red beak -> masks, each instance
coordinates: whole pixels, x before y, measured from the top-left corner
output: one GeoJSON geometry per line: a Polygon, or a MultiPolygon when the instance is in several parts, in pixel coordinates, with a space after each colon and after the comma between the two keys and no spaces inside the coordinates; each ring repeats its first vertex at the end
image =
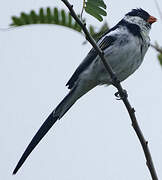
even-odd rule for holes
{"type": "Polygon", "coordinates": [[[157,21],[158,20],[154,17],[152,16],[151,15],[147,21],[148,22],[151,24],[157,21]]]}

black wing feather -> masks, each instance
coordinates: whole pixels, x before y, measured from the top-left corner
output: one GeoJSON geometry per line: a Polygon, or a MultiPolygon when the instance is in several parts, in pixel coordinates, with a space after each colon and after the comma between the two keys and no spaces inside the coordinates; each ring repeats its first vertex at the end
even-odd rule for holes
{"type": "MultiPolygon", "coordinates": [[[[68,89],[71,89],[81,73],[90,65],[97,56],[98,55],[97,51],[93,48],[92,48],[86,57],[76,70],[68,82],[67,82],[66,86],[68,86],[68,89]]],[[[100,50],[104,50],[112,45],[116,39],[116,37],[112,36],[106,36],[99,45],[99,47],[102,49],[100,50]]]]}
{"type": "Polygon", "coordinates": [[[74,73],[67,83],[66,86],[68,86],[68,89],[71,89],[81,73],[90,65],[95,58],[96,58],[97,54],[96,50],[93,48],[92,48],[86,57],[83,61],[75,71],[74,73]]]}

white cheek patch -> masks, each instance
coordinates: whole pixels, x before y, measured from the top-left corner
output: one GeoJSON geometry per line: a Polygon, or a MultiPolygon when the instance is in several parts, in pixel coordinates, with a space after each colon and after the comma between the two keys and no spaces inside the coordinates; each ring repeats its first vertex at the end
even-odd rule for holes
{"type": "Polygon", "coordinates": [[[124,21],[125,20],[131,23],[136,24],[140,26],[142,26],[146,25],[146,22],[141,18],[137,16],[128,16],[128,15],[124,17],[124,21]]]}
{"type": "Polygon", "coordinates": [[[151,26],[148,24],[150,23],[148,23],[143,19],[137,16],[130,16],[128,15],[124,17],[124,20],[130,23],[132,23],[138,25],[140,27],[144,34],[149,34],[149,33],[151,26]]]}

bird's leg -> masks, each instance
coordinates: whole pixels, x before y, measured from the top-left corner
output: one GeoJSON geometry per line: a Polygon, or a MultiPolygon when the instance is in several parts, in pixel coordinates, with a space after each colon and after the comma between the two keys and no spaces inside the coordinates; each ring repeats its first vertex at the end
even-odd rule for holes
{"type": "Polygon", "coordinates": [[[123,90],[122,94],[119,93],[119,91],[114,94],[117,98],[115,99],[119,100],[124,99],[128,97],[128,94],[126,90],[123,90]]]}
{"type": "MultiPolygon", "coordinates": [[[[117,98],[115,99],[120,100],[127,98],[128,97],[128,93],[127,92],[124,88],[121,93],[119,91],[114,94],[117,98]]],[[[112,85],[114,85],[118,90],[118,85],[120,82],[116,75],[114,73],[114,76],[112,78],[112,85]]]]}

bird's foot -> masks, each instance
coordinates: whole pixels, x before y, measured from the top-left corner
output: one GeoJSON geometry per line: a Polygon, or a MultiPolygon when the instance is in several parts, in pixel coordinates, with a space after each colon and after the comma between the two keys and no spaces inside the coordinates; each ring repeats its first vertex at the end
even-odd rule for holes
{"type": "Polygon", "coordinates": [[[114,94],[117,98],[115,99],[120,100],[127,98],[128,96],[128,94],[126,90],[123,90],[122,94],[119,93],[119,91],[114,94]]]}

